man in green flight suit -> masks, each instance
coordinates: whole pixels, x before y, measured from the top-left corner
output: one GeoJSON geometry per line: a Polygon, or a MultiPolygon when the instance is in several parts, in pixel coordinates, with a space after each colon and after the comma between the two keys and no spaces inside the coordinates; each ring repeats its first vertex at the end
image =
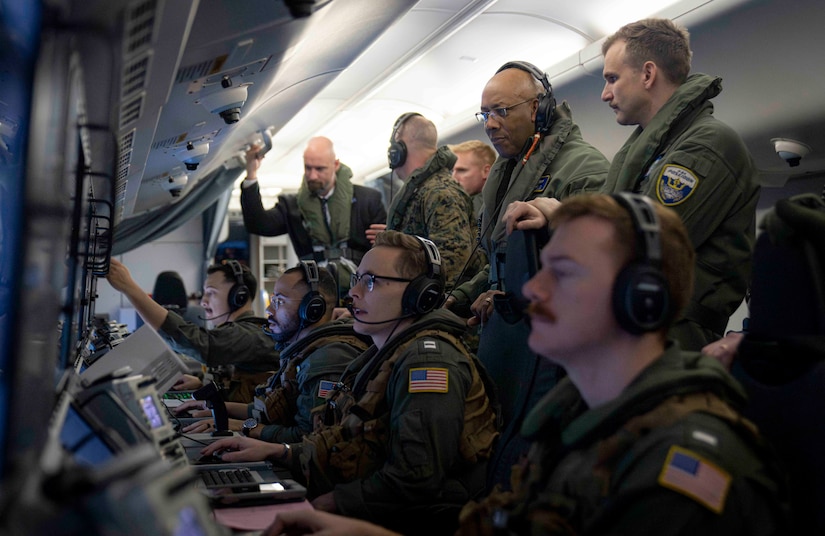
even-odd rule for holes
{"type": "MultiPolygon", "coordinates": [[[[605,84],[601,97],[614,110],[618,124],[638,126],[613,159],[603,191],[607,193],[623,191],[642,193],[676,211],[688,229],[697,257],[694,293],[681,318],[673,326],[671,334],[685,349],[698,350],[723,336],[729,317],[743,301],[750,277],[755,236],[755,213],[759,192],[753,161],[739,135],[731,128],[714,117],[712,99],[721,92],[721,78],[700,74],[689,75],[692,54],[687,31],[666,19],[645,19],[623,27],[603,42],[605,84]]],[[[553,208],[534,203],[509,208],[505,218],[527,220],[529,211],[542,211],[544,219],[534,226],[544,226],[553,208]]],[[[527,223],[519,223],[518,228],[527,228],[527,223]]]]}
{"type": "MultiPolygon", "coordinates": [[[[315,261],[301,261],[299,265],[286,270],[275,284],[268,309],[268,333],[275,341],[280,354],[280,370],[257,388],[254,402],[249,404],[226,402],[230,430],[272,442],[297,442],[313,430],[312,409],[323,404],[327,392],[331,391],[340,376],[350,362],[370,345],[370,338],[354,333],[351,319],[332,321],[333,311],[337,303],[337,284],[327,269],[317,267],[315,261]]],[[[179,413],[196,409],[194,417],[210,417],[211,413],[201,399],[186,402],[172,411],[179,413]]],[[[212,419],[203,419],[184,428],[185,433],[207,432],[212,429],[212,419]]]]}
{"type": "Polygon", "coordinates": [[[750,276],[752,255],[755,241],[755,212],[759,191],[754,163],[738,134],[713,116],[712,99],[721,92],[721,79],[703,74],[689,75],[691,54],[688,32],[666,19],[648,19],[626,25],[603,43],[605,85],[601,98],[614,110],[618,124],[639,126],[613,159],[604,192],[628,191],[643,193],[676,211],[686,226],[697,254],[696,276],[694,295],[671,333],[686,349],[697,350],[722,336],[730,316],[743,301],[750,276]]]}
{"type": "Polygon", "coordinates": [[[229,366],[231,370],[229,382],[224,396],[226,400],[246,403],[252,400],[255,387],[268,378],[277,367],[279,356],[270,339],[262,330],[267,320],[255,316],[251,305],[257,293],[257,280],[250,270],[235,260],[209,266],[203,288],[202,305],[208,321],[213,325],[215,329],[208,329],[187,321],[178,314],[163,307],[144,292],[132,277],[127,267],[117,260],[112,258],[107,280],[110,285],[126,297],[147,325],[170,338],[174,344],[194,351],[192,355],[199,361],[210,367],[229,366]]]}
{"type": "MultiPolygon", "coordinates": [[[[557,103],[547,75],[532,64],[520,60],[503,64],[484,87],[481,98],[481,111],[476,115],[499,155],[482,189],[483,207],[481,218],[480,244],[487,256],[488,264],[469,281],[454,289],[445,305],[461,316],[470,316],[469,324],[485,323],[480,331],[478,355],[499,388],[504,424],[500,441],[491,464],[490,484],[507,484],[509,468],[529,447],[518,434],[524,415],[556,382],[561,374],[560,369],[531,352],[526,343],[529,327],[525,321],[510,322],[493,309],[494,300],[513,290],[505,279],[508,254],[515,260],[528,256],[525,251],[508,251],[509,236],[501,216],[512,202],[541,199],[556,203],[569,196],[598,191],[602,188],[609,162],[595,147],[585,142],[566,102],[557,103]]],[[[514,288],[520,286],[523,275],[519,274],[514,288]]]]}
{"type": "MultiPolygon", "coordinates": [[[[745,392],[715,358],[681,350],[677,342],[667,340],[668,329],[692,294],[694,255],[687,231],[675,213],[644,196],[622,193],[614,196],[586,195],[567,198],[554,213],[552,238],[541,254],[541,270],[524,285],[524,294],[530,301],[531,332],[528,341],[532,350],[564,367],[568,375],[528,414],[521,432],[533,442],[528,459],[513,470],[515,492],[495,492],[480,503],[469,503],[462,512],[460,535],[634,535],[788,535],[787,492],[783,477],[753,424],[740,415],[745,392]]],[[[364,526],[348,527],[347,522],[315,514],[281,515],[267,534],[278,534],[304,528],[303,534],[328,527],[324,534],[346,534],[349,527],[361,534],[384,535],[388,532],[364,526]]]]}
{"type": "Polygon", "coordinates": [[[485,372],[461,340],[466,324],[451,312],[437,307],[443,298],[442,263],[434,242],[394,231],[377,234],[375,246],[366,253],[353,280],[350,305],[357,332],[371,337],[374,345],[352,362],[328,400],[323,422],[314,433],[293,444],[268,443],[244,437],[221,439],[202,450],[205,456],[220,450],[235,449],[222,455],[225,462],[270,460],[289,467],[295,477],[305,482],[315,508],[373,521],[406,532],[419,533],[426,528],[431,534],[451,534],[456,527],[458,511],[465,502],[484,493],[487,461],[497,434],[494,405],[490,403],[485,372]]]}

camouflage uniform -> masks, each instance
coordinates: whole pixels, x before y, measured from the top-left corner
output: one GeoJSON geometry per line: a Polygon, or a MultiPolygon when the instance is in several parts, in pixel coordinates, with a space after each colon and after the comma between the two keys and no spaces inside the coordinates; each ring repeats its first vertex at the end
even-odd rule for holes
{"type": "Polygon", "coordinates": [[[357,334],[352,330],[352,319],[345,319],[317,326],[304,337],[282,350],[281,355],[281,370],[256,390],[255,401],[248,406],[248,415],[264,425],[260,437],[263,441],[292,443],[300,441],[304,435],[312,432],[312,409],[324,404],[326,395],[334,386],[349,363],[372,344],[368,337],[357,334]]]}
{"type": "Polygon", "coordinates": [[[683,315],[668,335],[680,341],[683,348],[696,351],[723,335],[729,317],[742,303],[750,277],[752,256],[755,240],[755,212],[759,194],[755,165],[737,132],[713,117],[713,104],[709,101],[721,92],[721,79],[701,74],[694,74],[680,86],[644,130],[638,127],[612,161],[604,192],[630,191],[644,194],[675,210],[686,226],[697,254],[694,294],[683,315]]]}
{"type": "Polygon", "coordinates": [[[616,399],[589,409],[569,379],[562,380],[526,418],[522,432],[534,442],[527,463],[513,472],[520,480],[515,493],[493,494],[481,504],[468,504],[462,512],[462,534],[483,535],[536,534],[559,535],[724,535],[735,534],[761,536],[788,534],[787,490],[783,475],[753,424],[741,417],[737,409],[744,404],[744,392],[715,359],[682,351],[673,343],[662,356],[639,375],[616,399]]]}
{"type": "MultiPolygon", "coordinates": [[[[396,196],[389,211],[387,229],[429,238],[436,244],[442,257],[442,267],[448,291],[464,267],[476,243],[476,225],[471,200],[461,186],[452,178],[451,171],[456,159],[454,154],[445,146],[438,149],[422,168],[415,170],[406,181],[404,187],[396,196]]],[[[483,258],[475,254],[465,272],[465,277],[472,277],[482,266],[483,258]]]]}

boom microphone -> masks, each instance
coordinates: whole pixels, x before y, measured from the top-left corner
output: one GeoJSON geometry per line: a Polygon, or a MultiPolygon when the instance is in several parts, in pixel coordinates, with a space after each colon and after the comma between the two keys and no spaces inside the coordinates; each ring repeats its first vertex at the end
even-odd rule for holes
{"type": "Polygon", "coordinates": [[[404,315],[381,321],[374,322],[361,320],[355,316],[353,309],[352,298],[348,296],[343,299],[343,304],[345,308],[349,311],[355,321],[363,324],[372,325],[378,325],[397,321],[415,316],[414,314],[410,314],[404,315]]]}

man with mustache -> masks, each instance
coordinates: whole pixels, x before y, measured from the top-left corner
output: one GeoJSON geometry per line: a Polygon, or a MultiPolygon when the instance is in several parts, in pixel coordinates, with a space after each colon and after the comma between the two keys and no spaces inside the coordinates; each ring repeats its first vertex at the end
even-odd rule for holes
{"type": "MultiPolygon", "coordinates": [[[[275,284],[268,309],[268,325],[266,331],[276,342],[276,347],[280,352],[280,370],[257,388],[254,402],[250,404],[226,402],[230,429],[266,441],[287,443],[296,442],[313,430],[311,409],[324,403],[325,399],[350,361],[369,346],[369,338],[354,333],[351,318],[332,322],[333,310],[337,302],[337,287],[333,277],[326,269],[317,267],[315,261],[302,261],[299,265],[285,271],[275,284]]],[[[195,416],[205,417],[212,414],[205,408],[205,401],[194,400],[186,402],[174,410],[176,414],[197,409],[195,416]]],[[[213,423],[209,418],[190,425],[183,430],[187,433],[211,431],[213,423]]]]}
{"type": "MultiPolygon", "coordinates": [[[[782,474],[755,427],[739,413],[745,401],[743,389],[715,358],[681,350],[677,342],[667,339],[668,328],[691,297],[694,257],[687,231],[674,212],[635,194],[576,196],[564,201],[553,216],[553,235],[541,254],[541,270],[524,285],[523,293],[530,301],[530,347],[544,358],[563,366],[568,375],[529,412],[521,431],[532,443],[528,459],[513,470],[515,492],[495,493],[479,504],[471,503],[463,509],[460,534],[465,535],[696,535],[745,534],[763,536],[788,534],[787,496],[782,474]]],[[[309,513],[282,515],[265,535],[303,528],[305,533],[329,527],[325,534],[346,534],[347,524],[309,513]]],[[[386,530],[358,526],[358,534],[386,535],[386,530]]]]}

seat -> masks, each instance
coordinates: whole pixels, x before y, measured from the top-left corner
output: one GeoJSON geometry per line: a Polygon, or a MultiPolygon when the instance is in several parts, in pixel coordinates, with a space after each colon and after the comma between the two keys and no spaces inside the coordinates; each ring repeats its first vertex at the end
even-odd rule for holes
{"type": "Polygon", "coordinates": [[[751,294],[749,330],[739,346],[739,356],[732,368],[732,372],[749,393],[750,403],[746,416],[755,422],[776,450],[788,476],[793,523],[793,534],[825,534],[825,451],[825,290],[825,201],[814,195],[802,195],[779,201],[766,219],[755,249],[751,294]]]}

